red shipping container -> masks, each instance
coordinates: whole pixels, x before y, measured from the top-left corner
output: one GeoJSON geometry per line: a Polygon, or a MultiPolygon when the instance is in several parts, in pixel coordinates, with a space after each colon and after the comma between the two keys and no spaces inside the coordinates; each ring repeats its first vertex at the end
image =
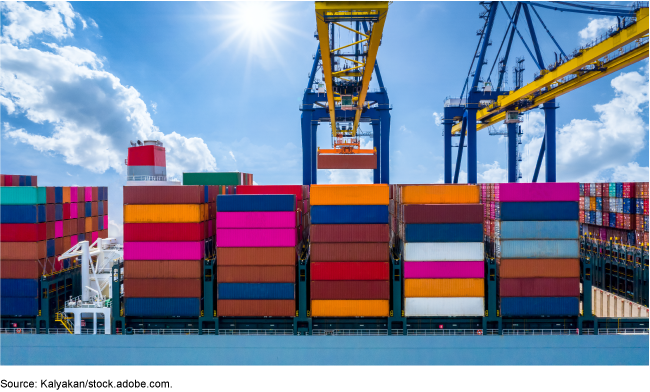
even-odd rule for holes
{"type": "Polygon", "coordinates": [[[386,241],[385,243],[314,243],[310,245],[311,262],[333,262],[348,261],[379,262],[386,262],[390,259],[389,249],[389,245],[386,241]]]}
{"type": "Polygon", "coordinates": [[[57,256],[62,254],[69,249],[64,249],[63,238],[61,237],[58,238],[55,238],[55,253],[57,256]]]}
{"type": "Polygon", "coordinates": [[[54,187],[46,187],[46,203],[49,204],[54,204],[55,202],[55,192],[54,187]]]}
{"type": "Polygon", "coordinates": [[[320,280],[335,281],[375,280],[389,280],[389,262],[311,262],[311,280],[316,281],[320,280]]]}
{"type": "Polygon", "coordinates": [[[624,223],[623,222],[624,220],[623,215],[625,215],[621,213],[617,213],[616,216],[616,228],[623,228],[624,223]]]}
{"type": "Polygon", "coordinates": [[[580,278],[512,278],[510,279],[500,279],[500,297],[580,297],[580,278]]]}
{"type": "Polygon", "coordinates": [[[317,224],[311,225],[310,232],[310,243],[384,243],[390,240],[389,228],[387,224],[317,224]]]}
{"type": "Polygon", "coordinates": [[[203,204],[205,201],[205,195],[204,186],[129,186],[123,188],[123,204],[203,204]]]}
{"type": "Polygon", "coordinates": [[[295,283],[295,266],[221,266],[217,265],[217,283],[295,283]]]}
{"type": "Polygon", "coordinates": [[[13,179],[11,175],[3,175],[4,181],[3,187],[4,186],[13,186],[13,179]]]}
{"type": "Polygon", "coordinates": [[[647,198],[643,200],[643,207],[644,215],[646,215],[647,217],[649,210],[649,198],[648,200],[647,198]]]}
{"type": "Polygon", "coordinates": [[[201,222],[199,223],[126,223],[123,225],[124,231],[124,241],[129,242],[173,242],[200,241],[206,238],[207,227],[207,222],[201,222]]]}
{"type": "Polygon", "coordinates": [[[223,248],[217,248],[217,265],[221,266],[228,265],[246,265],[250,266],[275,265],[284,265],[295,266],[297,258],[297,253],[295,248],[291,247],[257,248],[223,248]]]}
{"type": "Polygon", "coordinates": [[[602,218],[602,225],[605,227],[609,227],[609,213],[603,213],[602,218]]]}
{"type": "Polygon", "coordinates": [[[294,317],[296,312],[294,300],[217,300],[217,316],[222,317],[294,317]]]}
{"type": "Polygon", "coordinates": [[[201,298],[201,279],[124,279],[123,285],[124,289],[124,296],[130,298],[201,298]]]}
{"type": "Polygon", "coordinates": [[[609,205],[609,197],[603,197],[602,204],[602,211],[603,213],[608,212],[610,212],[609,205]]]}
{"type": "Polygon", "coordinates": [[[82,234],[86,233],[86,229],[85,218],[79,218],[81,219],[77,219],[77,234],[82,234]]]}
{"type": "Polygon", "coordinates": [[[108,230],[106,229],[99,231],[99,238],[100,238],[104,239],[109,238],[108,235],[108,230]]]}
{"type": "Polygon", "coordinates": [[[98,202],[91,202],[91,217],[97,217],[98,215],[98,202]]]}
{"type": "Polygon", "coordinates": [[[361,154],[319,154],[317,158],[317,169],[377,169],[377,155],[361,154]]]}
{"type": "Polygon", "coordinates": [[[633,198],[635,194],[635,183],[623,183],[623,198],[633,198]]]}
{"type": "Polygon", "coordinates": [[[43,273],[43,268],[39,260],[3,260],[0,264],[0,276],[4,279],[39,279],[43,273]]]}
{"type": "Polygon", "coordinates": [[[77,187],[77,202],[84,202],[85,200],[85,187],[77,187]]]}
{"type": "Polygon", "coordinates": [[[46,240],[47,228],[47,223],[40,223],[38,224],[2,224],[0,228],[0,242],[34,242],[46,240]]]}
{"type": "Polygon", "coordinates": [[[635,221],[636,214],[623,214],[623,228],[627,230],[634,230],[636,226],[635,221]]]}
{"type": "Polygon", "coordinates": [[[77,205],[77,218],[84,218],[85,216],[85,202],[78,202],[77,205]]]}
{"type": "Polygon", "coordinates": [[[99,222],[98,217],[93,217],[91,218],[92,226],[92,231],[98,231],[99,229],[99,222]]]}
{"type": "Polygon", "coordinates": [[[64,220],[63,223],[63,237],[72,235],[71,232],[71,224],[72,224],[71,220],[64,220]]]}
{"type": "Polygon", "coordinates": [[[46,225],[46,239],[54,239],[56,235],[56,223],[54,222],[47,222],[46,225]]]}
{"type": "Polygon", "coordinates": [[[20,175],[12,175],[12,182],[13,186],[20,186],[20,175]]]}
{"type": "Polygon", "coordinates": [[[1,175],[0,173],[0,186],[6,186],[5,183],[5,175],[1,175]]]}
{"type": "Polygon", "coordinates": [[[310,299],[330,299],[334,300],[341,299],[348,299],[352,300],[357,299],[390,299],[390,281],[312,281],[310,288],[310,299]]]}
{"type": "Polygon", "coordinates": [[[595,186],[596,184],[595,196],[598,197],[602,197],[602,188],[601,183],[596,183],[595,186]]]}
{"type": "Polygon", "coordinates": [[[590,185],[589,183],[585,183],[584,186],[584,194],[585,196],[589,196],[590,194],[590,185]]]}
{"type": "Polygon", "coordinates": [[[91,190],[92,200],[90,201],[94,202],[97,202],[98,200],[98,187],[91,187],[92,191],[91,190]]]}
{"type": "Polygon", "coordinates": [[[582,210],[580,210],[579,213],[579,223],[584,223],[585,221],[584,216],[585,218],[585,212],[582,210]]]}
{"type": "Polygon", "coordinates": [[[150,145],[146,146],[128,147],[128,153],[127,166],[166,166],[165,153],[165,148],[159,146],[150,145]]]}
{"type": "Polygon", "coordinates": [[[65,236],[67,237],[63,237],[63,249],[64,249],[62,253],[64,253],[70,249],[71,247],[71,241],[70,236],[65,236]]]}
{"type": "Polygon", "coordinates": [[[45,258],[47,253],[46,241],[42,241],[38,242],[3,242],[0,246],[0,260],[36,260],[45,258]]]}
{"type": "Polygon", "coordinates": [[[104,215],[108,215],[108,201],[104,200],[106,201],[101,202],[103,203],[103,209],[104,215]]]}
{"type": "Polygon", "coordinates": [[[63,220],[67,220],[70,219],[70,208],[71,204],[69,203],[65,203],[61,206],[63,206],[63,220]]]}

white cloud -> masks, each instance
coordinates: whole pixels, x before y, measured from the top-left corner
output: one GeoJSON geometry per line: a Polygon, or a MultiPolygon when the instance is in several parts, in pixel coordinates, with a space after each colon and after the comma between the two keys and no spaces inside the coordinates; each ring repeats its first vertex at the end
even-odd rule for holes
{"type": "Polygon", "coordinates": [[[578,34],[583,44],[588,42],[600,36],[604,32],[611,27],[616,25],[617,22],[615,18],[606,18],[592,19],[589,23],[586,28],[582,29],[578,34]]]}
{"type": "Polygon", "coordinates": [[[435,125],[437,126],[441,126],[442,124],[442,118],[443,118],[442,114],[435,112],[433,112],[432,117],[433,115],[435,125]]]}
{"type": "Polygon", "coordinates": [[[154,114],[157,114],[157,103],[152,101],[150,105],[154,114]]]}
{"type": "Polygon", "coordinates": [[[122,224],[116,222],[116,221],[109,219],[109,221],[108,234],[110,238],[114,238],[118,239],[119,242],[123,242],[123,228],[122,224]]]}
{"type": "Polygon", "coordinates": [[[614,171],[611,177],[612,181],[617,182],[648,182],[650,177],[650,167],[642,167],[636,162],[631,162],[626,166],[617,166],[614,171]]]}
{"type": "Polygon", "coordinates": [[[501,168],[499,163],[496,161],[492,164],[479,164],[479,169],[484,168],[485,170],[481,173],[477,173],[477,178],[479,183],[498,183],[507,182],[507,169],[501,168]]]}
{"type": "Polygon", "coordinates": [[[88,18],[91,26],[95,27],[93,28],[98,28],[98,25],[94,19],[90,18],[88,18]]]}
{"type": "Polygon", "coordinates": [[[156,127],[139,92],[133,86],[124,86],[117,77],[103,69],[103,62],[90,50],[69,46],[46,44],[53,52],[15,46],[13,42],[26,42],[30,35],[45,32],[57,38],[72,36],[73,18],[80,18],[67,3],[50,4],[50,11],[41,12],[21,3],[3,3],[11,22],[4,33],[11,39],[0,42],[2,57],[0,101],[7,109],[9,114],[23,114],[29,120],[38,124],[49,124],[53,127],[50,135],[32,133],[27,128],[14,129],[10,123],[4,122],[4,137],[14,141],[29,144],[39,151],[61,154],[67,164],[82,166],[96,173],[102,173],[111,168],[122,174],[129,139],[157,139],[164,143],[167,153],[167,168],[170,176],[178,176],[184,171],[217,170],[216,161],[201,138],[183,136],[175,132],[166,135],[156,127]]]}
{"type": "Polygon", "coordinates": [[[411,133],[412,133],[411,131],[407,129],[405,125],[401,125],[403,126],[400,126],[399,131],[410,134],[411,133]]]}
{"type": "Polygon", "coordinates": [[[235,162],[237,161],[232,151],[229,151],[229,154],[235,162]]]}

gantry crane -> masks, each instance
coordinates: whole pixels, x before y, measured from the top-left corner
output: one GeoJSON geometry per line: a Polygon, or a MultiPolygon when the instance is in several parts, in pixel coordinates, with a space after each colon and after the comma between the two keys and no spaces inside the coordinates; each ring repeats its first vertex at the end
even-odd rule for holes
{"type": "MultiPolygon", "coordinates": [[[[512,14],[508,9],[513,2],[480,2],[485,9],[479,16],[485,20],[483,29],[477,32],[480,38],[473,60],[477,60],[473,75],[468,73],[460,98],[447,100],[444,109],[444,183],[452,183],[452,136],[459,135],[460,139],[453,182],[457,184],[460,169],[464,142],[467,137],[467,163],[468,183],[477,183],[477,154],[476,131],[504,121],[507,125],[508,145],[508,182],[517,182],[517,142],[519,115],[542,105],[545,113],[545,133],[532,182],[537,181],[542,160],[545,155],[546,182],[556,182],[556,149],[555,98],[592,82],[648,57],[648,5],[642,2],[628,7],[608,5],[596,6],[592,3],[544,2],[517,1],[512,14]],[[600,39],[584,46],[567,55],[547,28],[535,7],[550,9],[555,11],[614,16],[618,17],[618,25],[610,30],[600,39]],[[519,37],[539,71],[531,83],[518,87],[513,91],[507,91],[502,87],[510,51],[515,34],[519,37]],[[494,90],[489,78],[480,87],[482,66],[487,64],[486,57],[496,14],[499,9],[503,10],[509,24],[494,61],[495,65],[506,39],[508,39],[504,57],[499,60],[498,84],[494,90]],[[548,65],[543,60],[533,23],[532,13],[537,17],[559,51],[553,63],[548,65]],[[530,48],[517,25],[523,10],[534,53],[530,48]],[[469,86],[469,76],[473,76],[469,86]]],[[[470,73],[475,62],[471,62],[470,73]]]]}
{"type": "Polygon", "coordinates": [[[340,2],[315,2],[317,30],[315,36],[319,41],[308,83],[303,96],[301,121],[303,156],[303,185],[317,184],[317,168],[340,169],[374,169],[373,183],[389,183],[389,171],[390,104],[376,60],[389,3],[385,1],[355,2],[344,1],[340,2]],[[332,149],[321,149],[317,147],[316,131],[320,122],[331,123],[332,149]],[[373,149],[361,149],[360,136],[373,136],[373,149]],[[369,85],[374,70],[380,91],[370,92],[369,85]],[[360,132],[360,123],[371,123],[372,133],[360,132]],[[322,81],[316,82],[317,72],[321,70],[322,81]],[[344,41],[347,34],[351,42],[344,41]],[[333,161],[327,157],[337,157],[333,161]],[[349,33],[341,35],[340,31],[349,33]]]}

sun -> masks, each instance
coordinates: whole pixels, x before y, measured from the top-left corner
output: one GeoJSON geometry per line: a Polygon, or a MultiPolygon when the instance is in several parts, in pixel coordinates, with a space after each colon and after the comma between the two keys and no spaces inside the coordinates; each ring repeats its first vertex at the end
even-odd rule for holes
{"type": "Polygon", "coordinates": [[[268,3],[260,2],[249,2],[245,3],[239,3],[237,13],[235,17],[244,30],[248,32],[252,35],[258,35],[264,32],[269,28],[273,26],[274,22],[273,17],[277,16],[274,11],[275,11],[268,3]]]}

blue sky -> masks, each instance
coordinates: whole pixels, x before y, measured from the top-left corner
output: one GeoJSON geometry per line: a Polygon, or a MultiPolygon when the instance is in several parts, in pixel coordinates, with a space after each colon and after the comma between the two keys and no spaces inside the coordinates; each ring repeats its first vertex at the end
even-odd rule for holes
{"type": "MultiPolygon", "coordinates": [[[[40,185],[109,185],[111,228],[116,236],[121,224],[121,187],[125,182],[125,161],[129,140],[154,136],[162,139],[168,149],[168,171],[176,175],[189,170],[243,171],[253,173],[257,184],[297,184],[301,182],[300,102],[317,44],[313,2],[257,4],[171,2],[80,2],[51,5],[31,3],[2,3],[2,104],[1,173],[38,175],[40,185]]],[[[476,31],[482,27],[479,2],[394,2],[390,7],[377,60],[393,106],[391,126],[391,183],[435,183],[442,179],[442,128],[435,123],[436,113],[442,114],[444,98],[459,95],[478,39],[476,31]]],[[[644,60],[558,99],[558,181],[648,181],[648,61],[644,60]]],[[[600,35],[613,21],[587,15],[559,13],[542,9],[538,11],[566,53],[575,49],[591,36],[600,35]]],[[[505,180],[505,140],[481,130],[478,137],[479,180],[485,182],[505,180]]],[[[543,119],[539,109],[526,116],[524,144],[523,180],[529,179],[541,142],[543,119]]],[[[490,70],[507,24],[502,7],[498,12],[484,76],[490,70]]],[[[318,171],[319,182],[355,182],[370,179],[369,173],[318,171]]],[[[545,62],[549,63],[556,48],[537,21],[536,28],[545,62]]],[[[513,56],[526,56],[525,82],[531,82],[535,66],[517,37],[513,46],[513,56]]],[[[326,124],[320,125],[319,146],[330,147],[326,124]]],[[[528,42],[527,27],[520,25],[528,42]]],[[[511,66],[507,74],[512,85],[511,66]]]]}

